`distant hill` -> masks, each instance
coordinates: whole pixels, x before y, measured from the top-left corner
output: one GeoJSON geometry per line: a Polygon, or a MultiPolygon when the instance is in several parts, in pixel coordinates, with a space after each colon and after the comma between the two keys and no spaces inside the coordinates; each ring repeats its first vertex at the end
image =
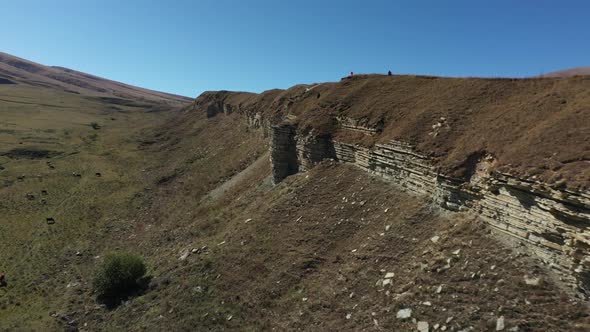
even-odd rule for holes
{"type": "Polygon", "coordinates": [[[590,67],[575,67],[577,68],[572,68],[564,70],[556,71],[541,75],[543,77],[568,77],[580,75],[590,75],[590,67]]]}
{"type": "Polygon", "coordinates": [[[192,102],[191,98],[137,87],[66,68],[54,66],[47,66],[33,62],[4,53],[0,52],[0,84],[18,84],[60,89],[64,91],[86,95],[105,97],[112,97],[137,99],[149,101],[164,102],[174,104],[192,102]]]}

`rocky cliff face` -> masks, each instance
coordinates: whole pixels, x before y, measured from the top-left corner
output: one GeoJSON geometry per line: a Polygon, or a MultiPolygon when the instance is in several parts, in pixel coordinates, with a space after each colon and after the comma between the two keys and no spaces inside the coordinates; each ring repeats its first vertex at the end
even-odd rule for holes
{"type": "Polygon", "coordinates": [[[577,291],[586,295],[590,294],[590,195],[551,188],[541,183],[523,180],[510,175],[489,171],[495,161],[493,156],[484,154],[474,156],[468,181],[452,178],[438,172],[429,158],[415,151],[411,145],[400,141],[392,141],[387,144],[378,144],[371,148],[334,141],[327,137],[316,137],[312,135],[298,135],[294,125],[274,126],[271,132],[271,157],[274,181],[279,182],[287,176],[308,169],[325,158],[356,165],[370,173],[384,178],[411,193],[428,196],[437,206],[449,210],[475,213],[494,229],[524,244],[560,275],[563,281],[577,291]]]}
{"type": "MultiPolygon", "coordinates": [[[[267,96],[270,101],[261,104],[271,111],[260,111],[260,102],[239,102],[243,95],[213,95],[201,100],[200,107],[210,114],[240,112],[252,128],[257,128],[269,139],[273,181],[278,183],[288,176],[308,169],[325,159],[334,159],[340,162],[353,164],[373,175],[387,179],[407,192],[430,197],[434,205],[450,211],[474,213],[489,224],[492,229],[517,242],[525,245],[556,272],[564,282],[580,293],[590,296],[590,194],[586,191],[576,191],[549,185],[530,177],[520,177],[498,171],[496,158],[493,153],[482,151],[468,155],[464,164],[461,178],[453,177],[441,171],[432,158],[420,152],[412,145],[402,140],[394,140],[368,147],[334,138],[330,133],[302,130],[291,111],[306,100],[300,92],[295,98],[283,98],[283,92],[274,91],[267,96]]],[[[341,132],[347,131],[370,138],[383,132],[383,123],[371,124],[345,116],[336,116],[335,120],[341,132]]],[[[436,137],[438,133],[449,126],[442,117],[438,125],[432,127],[431,136],[436,137]]]]}
{"type": "Polygon", "coordinates": [[[393,141],[389,144],[380,144],[371,149],[335,142],[336,160],[352,163],[371,173],[385,178],[410,192],[431,197],[434,203],[443,208],[454,211],[470,211],[476,213],[493,228],[525,243],[540,257],[553,268],[574,288],[586,294],[590,290],[590,230],[590,195],[552,189],[545,186],[541,183],[534,183],[496,172],[486,172],[486,165],[492,162],[490,157],[483,156],[476,164],[476,171],[468,182],[450,178],[436,172],[428,158],[415,152],[411,146],[398,141],[393,141]]]}
{"type": "Polygon", "coordinates": [[[295,133],[295,127],[286,124],[284,125],[272,127],[271,131],[270,148],[270,157],[272,168],[273,183],[279,183],[285,178],[290,175],[295,174],[299,171],[299,166],[295,133]]]}

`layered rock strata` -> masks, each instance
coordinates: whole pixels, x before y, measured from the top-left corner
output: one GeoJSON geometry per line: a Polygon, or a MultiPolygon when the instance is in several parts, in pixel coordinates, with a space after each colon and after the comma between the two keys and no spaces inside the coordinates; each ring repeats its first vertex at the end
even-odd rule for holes
{"type": "Polygon", "coordinates": [[[274,126],[271,128],[270,143],[270,159],[272,167],[272,177],[275,184],[280,182],[289,175],[296,174],[299,170],[298,155],[296,147],[295,131],[295,127],[285,124],[284,125],[274,126]]]}
{"type": "MultiPolygon", "coordinates": [[[[493,155],[475,155],[470,177],[466,179],[457,179],[439,173],[430,158],[417,152],[412,145],[399,141],[392,141],[386,144],[378,144],[371,148],[335,141],[329,135],[299,134],[294,121],[287,116],[281,121],[272,121],[280,125],[273,125],[259,113],[245,110],[241,107],[214,100],[206,110],[208,115],[237,111],[246,117],[249,127],[259,129],[270,141],[270,156],[274,183],[278,183],[288,176],[309,169],[322,160],[330,158],[341,162],[353,164],[372,174],[382,177],[398,185],[409,193],[430,197],[434,204],[450,211],[468,211],[476,213],[495,230],[523,243],[558,273],[564,281],[582,294],[590,295],[590,194],[586,192],[575,192],[552,188],[541,183],[533,182],[491,170],[494,163],[493,155]]],[[[372,136],[380,131],[379,127],[371,127],[361,122],[339,117],[340,128],[359,131],[372,136]]]]}
{"type": "Polygon", "coordinates": [[[341,128],[361,132],[368,135],[374,135],[382,131],[384,125],[381,123],[377,126],[370,126],[363,122],[359,120],[348,117],[342,116],[336,117],[336,119],[341,128]]]}
{"type": "Polygon", "coordinates": [[[585,294],[590,291],[590,195],[546,188],[541,184],[524,181],[506,174],[494,172],[486,176],[472,177],[472,181],[468,182],[450,178],[436,172],[428,158],[415,152],[410,145],[394,141],[389,144],[381,144],[372,149],[335,142],[336,159],[341,161],[352,163],[370,172],[395,182],[411,192],[431,197],[437,205],[450,210],[474,211],[493,228],[529,244],[531,249],[561,275],[571,285],[585,294]]]}
{"type": "Polygon", "coordinates": [[[272,163],[275,182],[282,180],[285,174],[291,174],[295,170],[304,171],[326,158],[356,165],[370,173],[384,178],[415,194],[430,197],[435,204],[447,210],[475,212],[494,229],[526,244],[533,252],[554,269],[567,284],[584,294],[590,294],[590,195],[554,189],[541,184],[522,180],[507,174],[487,171],[494,160],[491,156],[480,156],[469,180],[451,178],[437,172],[431,160],[418,152],[409,144],[397,140],[386,144],[378,144],[372,148],[332,141],[328,137],[298,136],[293,126],[289,125],[289,129],[279,126],[273,127],[271,154],[282,156],[282,160],[288,159],[288,165],[283,161],[275,162],[275,156],[272,163]]]}

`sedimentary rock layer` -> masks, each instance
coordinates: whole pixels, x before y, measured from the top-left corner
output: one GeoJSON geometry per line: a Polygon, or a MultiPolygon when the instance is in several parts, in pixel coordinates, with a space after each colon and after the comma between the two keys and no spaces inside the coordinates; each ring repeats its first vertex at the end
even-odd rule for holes
{"type": "Polygon", "coordinates": [[[297,173],[299,169],[295,139],[295,127],[288,125],[283,125],[281,126],[275,126],[271,129],[270,152],[270,157],[272,168],[273,183],[278,183],[288,176],[297,173]]]}
{"type": "Polygon", "coordinates": [[[434,203],[446,209],[457,211],[473,211],[495,229],[523,241],[540,257],[558,271],[567,282],[581,292],[586,293],[590,290],[590,195],[564,191],[549,188],[540,183],[532,183],[504,174],[493,172],[480,176],[473,176],[469,182],[450,178],[436,172],[428,158],[415,152],[410,145],[394,141],[389,144],[380,144],[371,149],[344,143],[333,142],[337,161],[351,163],[371,173],[387,179],[414,193],[431,197],[434,203]]]}
{"type": "MultiPolygon", "coordinates": [[[[491,155],[474,155],[468,178],[456,179],[441,173],[429,157],[419,153],[412,145],[399,141],[392,141],[369,148],[358,145],[335,141],[328,135],[317,135],[299,132],[296,124],[287,111],[279,125],[273,125],[258,112],[247,111],[238,106],[229,106],[217,101],[205,110],[208,114],[238,112],[245,116],[250,127],[260,129],[262,133],[270,138],[271,161],[273,180],[276,184],[291,174],[310,169],[315,164],[327,158],[356,165],[372,174],[385,178],[411,193],[431,198],[434,204],[450,211],[466,211],[476,213],[494,229],[525,244],[538,256],[556,270],[565,282],[583,294],[590,295],[590,194],[586,192],[577,192],[552,188],[542,183],[519,178],[492,170],[496,159],[491,155]]],[[[380,131],[378,127],[373,128],[346,118],[339,118],[340,128],[363,132],[370,136],[380,131]]]]}
{"type": "Polygon", "coordinates": [[[304,171],[324,159],[330,158],[342,162],[354,164],[370,173],[384,178],[415,194],[430,197],[435,205],[454,211],[470,211],[476,213],[493,228],[525,243],[537,255],[559,273],[566,283],[582,293],[588,293],[590,289],[590,195],[553,189],[545,186],[541,183],[528,182],[502,173],[489,171],[489,166],[493,164],[493,157],[483,155],[475,162],[473,174],[469,180],[453,179],[437,172],[429,158],[416,152],[411,145],[396,140],[386,144],[378,144],[372,148],[332,141],[327,137],[316,137],[309,135],[297,135],[293,125],[274,126],[271,137],[271,149],[274,180],[278,182],[295,170],[304,171]]]}

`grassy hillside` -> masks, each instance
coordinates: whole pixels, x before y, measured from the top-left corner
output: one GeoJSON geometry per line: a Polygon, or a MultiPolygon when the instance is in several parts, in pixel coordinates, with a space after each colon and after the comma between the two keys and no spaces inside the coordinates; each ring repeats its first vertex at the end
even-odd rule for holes
{"type": "Polygon", "coordinates": [[[77,291],[66,286],[80,282],[81,276],[88,276],[94,264],[94,257],[103,250],[112,249],[102,240],[114,221],[135,215],[133,208],[141,202],[140,194],[145,186],[142,170],[153,163],[140,151],[140,132],[163,116],[148,109],[108,104],[96,99],[57,91],[15,86],[0,87],[0,112],[2,119],[0,127],[0,211],[2,218],[0,225],[0,269],[6,272],[9,283],[8,289],[1,289],[2,322],[10,326],[12,321],[29,322],[32,328],[40,328],[49,323],[55,325],[55,319],[48,314],[66,303],[69,292],[74,299],[77,291]],[[54,218],[55,224],[49,225],[45,218],[54,218]]]}
{"type": "Polygon", "coordinates": [[[9,85],[18,84],[22,86],[40,87],[49,88],[55,90],[90,96],[98,96],[140,100],[177,105],[191,101],[187,97],[146,89],[114,81],[66,68],[54,66],[48,66],[37,63],[8,54],[0,52],[0,85],[9,85]]]}
{"type": "Polygon", "coordinates": [[[266,142],[259,132],[249,128],[239,113],[208,118],[202,107],[178,109],[135,99],[128,102],[25,86],[0,84],[0,270],[7,273],[8,287],[0,288],[0,331],[30,330],[141,331],[302,330],[306,331],[415,330],[416,322],[395,318],[399,309],[412,308],[412,318],[455,331],[471,327],[477,331],[494,330],[498,318],[503,315],[507,329],[518,326],[520,331],[584,331],[590,327],[587,304],[563,292],[550,273],[527,255],[496,240],[474,217],[450,215],[431,209],[428,201],[401,193],[397,188],[348,166],[324,163],[307,173],[297,174],[272,187],[266,142]],[[98,302],[91,286],[93,273],[106,254],[119,249],[144,256],[151,279],[148,290],[110,309],[98,302]],[[389,272],[394,274],[389,284],[382,281],[389,272]],[[527,285],[528,278],[540,280],[538,285],[527,285]],[[54,218],[55,223],[49,225],[45,218],[54,218]]]}
{"type": "MultiPolygon", "coordinates": [[[[61,328],[60,324],[73,321],[75,315],[97,307],[90,285],[93,270],[106,252],[125,249],[147,255],[163,241],[171,241],[171,233],[186,216],[185,208],[196,208],[208,192],[258,158],[266,149],[259,135],[245,130],[245,124],[238,118],[220,123],[208,123],[202,118],[156,104],[141,104],[137,107],[109,103],[102,99],[55,91],[18,86],[2,86],[0,90],[0,113],[2,117],[0,144],[0,212],[3,216],[0,226],[0,271],[6,271],[9,287],[0,289],[1,328],[6,329],[39,329],[49,326],[56,330],[61,328]],[[140,246],[135,238],[147,236],[142,232],[151,229],[158,230],[145,246],[140,246]],[[176,188],[181,177],[184,189],[176,188]],[[55,224],[48,224],[46,218],[54,218],[55,224]],[[207,129],[212,126],[217,126],[215,132],[207,129]]],[[[153,273],[157,275],[158,265],[148,258],[153,273]]]]}

